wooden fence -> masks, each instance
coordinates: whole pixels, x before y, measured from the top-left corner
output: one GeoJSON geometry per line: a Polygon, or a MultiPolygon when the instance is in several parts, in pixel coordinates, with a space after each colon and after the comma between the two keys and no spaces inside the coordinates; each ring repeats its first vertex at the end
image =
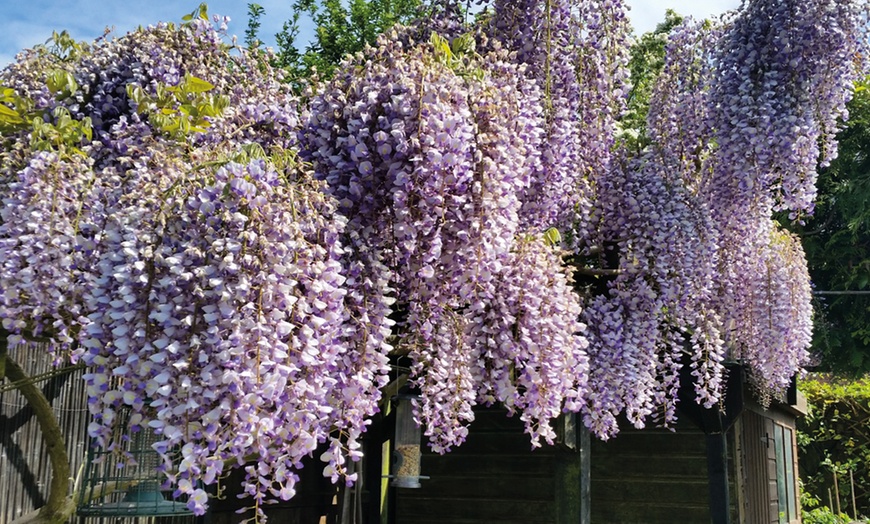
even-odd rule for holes
{"type": "MultiPolygon", "coordinates": [[[[6,524],[44,505],[52,473],[40,429],[33,412],[21,394],[15,389],[8,391],[0,391],[0,524],[6,524]]],[[[37,384],[54,409],[55,414],[65,437],[73,476],[79,475],[87,453],[86,429],[89,420],[82,368],[72,372],[56,375],[37,384]]],[[[8,349],[9,356],[17,362],[28,376],[34,376],[55,370],[44,344],[26,343],[8,349]]]]}

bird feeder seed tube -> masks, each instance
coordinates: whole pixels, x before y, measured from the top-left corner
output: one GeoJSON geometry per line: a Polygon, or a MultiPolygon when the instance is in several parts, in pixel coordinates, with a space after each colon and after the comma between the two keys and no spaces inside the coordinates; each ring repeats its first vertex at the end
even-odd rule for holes
{"type": "Polygon", "coordinates": [[[393,459],[392,486],[402,488],[420,488],[420,470],[422,429],[414,420],[413,407],[414,395],[402,394],[393,398],[396,408],[396,421],[393,459]]]}

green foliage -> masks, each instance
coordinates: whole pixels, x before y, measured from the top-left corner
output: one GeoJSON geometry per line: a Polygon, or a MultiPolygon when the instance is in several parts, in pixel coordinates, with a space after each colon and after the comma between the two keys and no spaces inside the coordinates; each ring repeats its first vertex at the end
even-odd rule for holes
{"type": "Polygon", "coordinates": [[[484,71],[474,64],[475,52],[475,40],[472,34],[466,34],[456,37],[451,41],[433,32],[430,38],[430,42],[432,46],[434,59],[443,64],[460,76],[466,78],[482,79],[484,71]]]}
{"type": "MultiPolygon", "coordinates": [[[[842,510],[852,506],[849,482],[849,470],[853,474],[859,514],[870,515],[870,378],[854,381],[846,381],[825,376],[819,376],[802,382],[800,387],[806,396],[809,404],[809,415],[798,420],[798,438],[800,471],[806,497],[802,502],[805,508],[819,507],[819,501],[828,502],[828,490],[835,493],[833,477],[837,475],[842,510]]],[[[815,508],[813,518],[826,518],[823,508],[815,508]]],[[[814,522],[840,522],[828,519],[814,522]]]]}
{"type": "Polygon", "coordinates": [[[66,62],[75,60],[83,54],[87,49],[86,44],[76,41],[66,30],[59,32],[53,31],[52,36],[43,44],[43,48],[62,61],[66,62]]]}
{"type": "Polygon", "coordinates": [[[71,96],[77,92],[79,87],[71,72],[62,70],[55,70],[50,73],[46,80],[46,85],[51,93],[60,101],[71,96]]]}
{"type": "MultiPolygon", "coordinates": [[[[42,111],[35,110],[33,101],[16,93],[12,88],[0,87],[0,134],[7,136],[21,130],[28,130],[30,134],[30,146],[35,150],[56,151],[62,155],[71,154],[83,154],[79,146],[92,140],[92,125],[90,117],[77,121],[65,107],[58,106],[46,117],[42,111]]],[[[53,70],[46,76],[46,85],[57,100],[63,100],[76,94],[80,88],[70,72],[60,70],[53,70]]]]}
{"type": "Polygon", "coordinates": [[[0,134],[6,135],[11,133],[24,126],[29,119],[27,116],[32,110],[32,101],[18,96],[15,90],[10,88],[0,87],[0,134]]]}
{"type": "Polygon", "coordinates": [[[837,514],[829,507],[823,504],[819,498],[806,491],[801,482],[801,487],[800,500],[802,512],[802,520],[803,524],[849,524],[853,522],[849,516],[843,513],[837,514]]]}
{"type": "Polygon", "coordinates": [[[210,125],[209,118],[220,115],[229,104],[229,99],[224,95],[212,95],[206,94],[215,87],[210,82],[188,75],[176,86],[158,85],[156,97],[147,96],[140,86],[128,83],[127,90],[129,98],[137,104],[137,113],[147,114],[151,124],[170,136],[181,138],[193,132],[202,132],[210,125]]]}
{"type": "MultiPolygon", "coordinates": [[[[806,219],[806,225],[796,228],[803,241],[812,279],[817,290],[828,291],[867,292],[870,288],[870,93],[866,83],[857,86],[855,96],[849,105],[850,119],[839,134],[839,156],[828,168],[821,170],[818,181],[819,195],[814,216],[806,219]]],[[[831,295],[822,294],[816,304],[816,322],[813,349],[820,360],[819,370],[857,376],[870,372],[870,295],[853,294],[831,295]]]]}
{"type": "Polygon", "coordinates": [[[289,71],[291,80],[296,81],[309,76],[315,71],[328,78],[345,55],[362,51],[366,45],[374,44],[378,36],[396,24],[410,22],[418,12],[421,0],[352,0],[348,2],[340,0],[296,0],[293,6],[293,14],[276,36],[278,46],[275,66],[285,68],[289,71]],[[314,41],[302,52],[296,42],[299,31],[299,20],[303,15],[311,18],[316,28],[314,41]]]}
{"type": "Polygon", "coordinates": [[[196,19],[208,20],[208,9],[206,3],[202,3],[190,13],[183,16],[182,19],[185,22],[190,22],[196,19]]]}
{"type": "MultiPolygon", "coordinates": [[[[79,87],[71,72],[64,69],[67,63],[76,59],[89,51],[90,46],[83,42],[79,42],[72,38],[67,31],[58,32],[54,31],[52,35],[45,43],[35,46],[33,50],[34,54],[47,64],[46,86],[57,100],[63,100],[72,96],[79,91],[79,87]]],[[[0,85],[0,136],[6,137],[20,130],[29,128],[36,118],[43,118],[43,112],[34,110],[34,101],[20,95],[12,88],[0,85]]],[[[45,129],[46,134],[49,130],[45,129]]]]}
{"type": "Polygon", "coordinates": [[[258,48],[260,44],[259,36],[259,30],[261,26],[260,18],[264,14],[265,10],[261,5],[254,3],[248,3],[248,22],[245,34],[245,43],[249,49],[254,49],[258,48]]]}
{"type": "Polygon", "coordinates": [[[813,509],[802,512],[802,520],[803,524],[848,524],[853,521],[844,514],[838,515],[825,506],[813,509]]]}
{"type": "Polygon", "coordinates": [[[78,147],[83,141],[89,142],[92,138],[92,130],[91,119],[87,117],[81,120],[75,120],[66,108],[57,107],[52,111],[53,122],[46,122],[40,117],[36,117],[32,120],[31,147],[36,150],[54,150],[63,153],[69,152],[86,156],[78,147]]]}

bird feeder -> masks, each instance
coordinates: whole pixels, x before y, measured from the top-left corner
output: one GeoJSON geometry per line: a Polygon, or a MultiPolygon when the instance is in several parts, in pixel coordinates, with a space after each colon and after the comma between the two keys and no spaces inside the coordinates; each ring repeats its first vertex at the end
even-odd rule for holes
{"type": "Polygon", "coordinates": [[[166,478],[159,468],[163,461],[151,445],[160,439],[151,429],[146,427],[124,439],[120,439],[112,449],[98,449],[93,445],[89,450],[83,478],[83,485],[79,492],[78,516],[89,517],[130,516],[152,516],[156,517],[189,516],[193,517],[185,502],[170,500],[174,486],[165,485],[166,478]]]}
{"type": "Polygon", "coordinates": [[[419,397],[405,394],[396,396],[394,400],[396,407],[396,419],[394,447],[393,449],[392,486],[402,488],[421,488],[419,480],[429,478],[420,476],[421,444],[421,428],[414,419],[413,412],[413,400],[419,397]]]}

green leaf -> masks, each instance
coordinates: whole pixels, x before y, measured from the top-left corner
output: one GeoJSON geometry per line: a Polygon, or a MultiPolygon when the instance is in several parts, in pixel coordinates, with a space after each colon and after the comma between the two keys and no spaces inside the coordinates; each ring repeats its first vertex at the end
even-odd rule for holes
{"type": "Polygon", "coordinates": [[[267,158],[266,152],[263,148],[259,143],[252,143],[241,146],[247,158],[252,159],[263,159],[267,158]]]}
{"type": "Polygon", "coordinates": [[[455,55],[459,56],[473,52],[475,48],[475,40],[473,34],[467,33],[455,38],[451,44],[451,49],[455,55]]]}
{"type": "Polygon", "coordinates": [[[547,243],[554,246],[560,244],[562,240],[561,235],[558,229],[552,227],[544,232],[544,238],[547,243]]]}
{"type": "Polygon", "coordinates": [[[208,20],[207,7],[207,3],[202,3],[189,14],[183,16],[182,19],[183,21],[188,22],[196,18],[208,20]]]}
{"type": "Polygon", "coordinates": [[[24,120],[18,112],[12,109],[5,105],[0,104],[0,122],[7,124],[11,124],[15,125],[24,123],[24,120]]]}
{"type": "Polygon", "coordinates": [[[222,113],[229,105],[230,101],[229,97],[225,95],[220,95],[213,98],[213,105],[215,109],[218,114],[222,113]]]}
{"type": "Polygon", "coordinates": [[[214,85],[202,79],[192,76],[187,76],[184,81],[184,91],[191,93],[200,93],[209,91],[214,89],[214,85]]]}
{"type": "Polygon", "coordinates": [[[92,126],[92,121],[90,117],[85,117],[81,122],[81,128],[84,135],[88,141],[92,140],[93,129],[92,126]]]}

